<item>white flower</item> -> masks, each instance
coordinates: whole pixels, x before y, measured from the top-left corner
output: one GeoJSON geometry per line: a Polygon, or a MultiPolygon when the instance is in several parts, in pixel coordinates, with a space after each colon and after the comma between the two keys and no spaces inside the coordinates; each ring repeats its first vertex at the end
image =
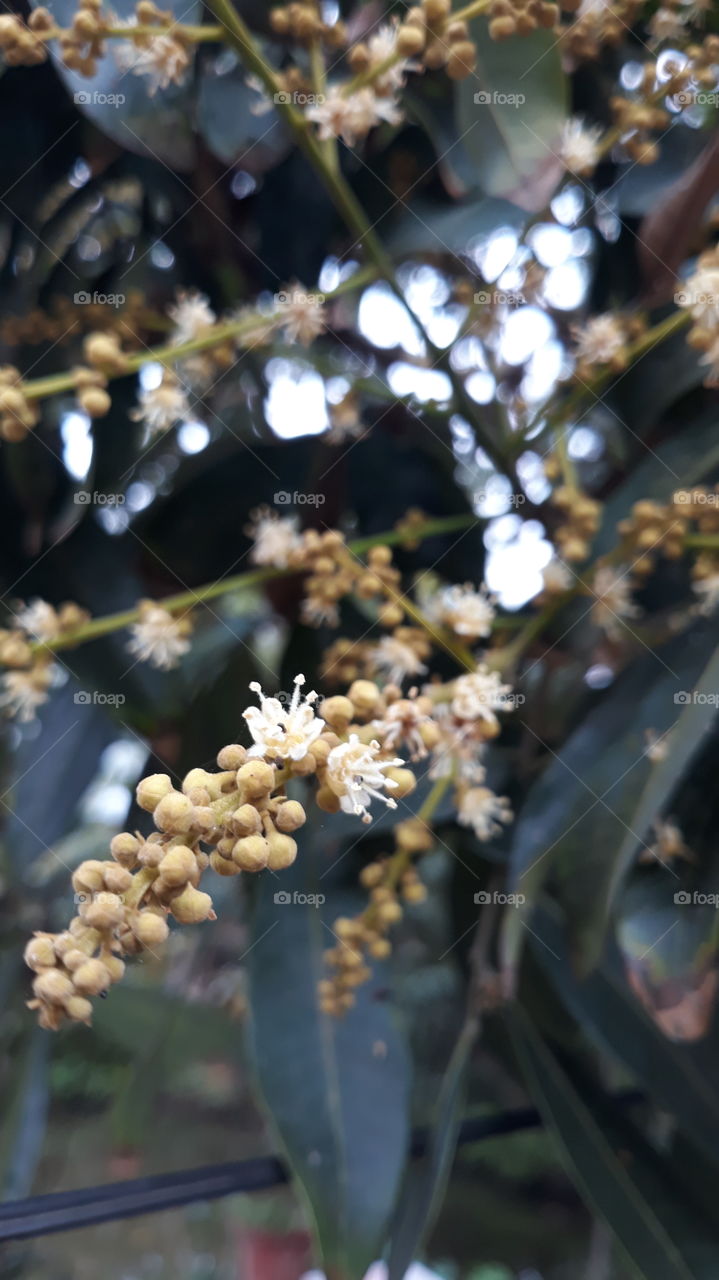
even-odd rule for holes
{"type": "Polygon", "coordinates": [[[388,707],[382,719],[374,720],[371,726],[387,751],[397,749],[403,741],[409,749],[411,759],[415,761],[425,758],[428,753],[421,732],[423,726],[431,721],[431,703],[428,699],[412,697],[399,699],[388,707]]]}
{"type": "Polygon", "coordinates": [[[306,117],[318,125],[320,139],[340,138],[351,148],[359,139],[363,138],[377,125],[383,121],[392,124],[400,124],[403,115],[392,97],[380,97],[370,86],[360,89],[346,97],[336,84],[328,89],[322,102],[308,107],[306,117]]]}
{"type": "Polygon", "coordinates": [[[440,730],[440,738],[432,752],[432,759],[428,774],[431,780],[452,777],[467,783],[478,784],[483,783],[486,773],[482,761],[486,748],[486,738],[482,731],[482,722],[459,721],[452,714],[448,704],[439,704],[435,711],[434,719],[440,730]]]}
{"type": "Polygon", "coordinates": [[[665,7],[660,7],[655,12],[647,25],[648,30],[653,38],[652,43],[654,45],[667,41],[674,41],[682,39],[685,34],[685,26],[688,14],[682,14],[672,9],[665,7]]]}
{"type": "Polygon", "coordinates": [[[465,791],[461,798],[458,810],[458,819],[461,825],[472,827],[479,840],[486,841],[501,832],[503,824],[509,823],[514,816],[508,798],[498,796],[487,787],[474,787],[465,791]]]}
{"type": "Polygon", "coordinates": [[[131,420],[144,422],[148,437],[162,434],[170,429],[176,422],[188,419],[191,415],[191,407],[186,393],[173,377],[166,374],[157,388],[140,390],[138,401],[138,407],[129,414],[131,420]]]}
{"type": "Polygon", "coordinates": [[[609,313],[595,317],[582,326],[574,327],[575,349],[574,353],[578,362],[591,365],[602,365],[609,364],[619,357],[623,357],[626,343],[626,337],[620,321],[613,315],[609,313]]]}
{"type": "Polygon", "coordinates": [[[258,682],[252,682],[248,687],[259,696],[261,707],[250,707],[242,713],[248,725],[254,744],[248,752],[248,756],[297,761],[302,760],[311,749],[312,744],[326,728],[325,722],[314,714],[313,704],[318,696],[313,690],[301,699],[300,692],[306,678],[301,674],[295,677],[293,694],[289,706],[285,706],[278,698],[265,696],[258,682]]]}
{"type": "Polygon", "coordinates": [[[333,601],[314,596],[310,596],[303,599],[300,610],[300,621],[307,626],[319,627],[324,625],[335,629],[339,624],[339,610],[337,604],[333,601]]]}
{"type": "Polygon", "coordinates": [[[627,575],[627,570],[621,567],[615,568],[606,565],[599,568],[595,573],[592,589],[597,601],[591,608],[591,619],[611,637],[618,638],[622,635],[621,619],[639,616],[639,609],[631,600],[631,582],[627,575]]]}
{"type": "Polygon", "coordinates": [[[370,658],[370,664],[373,671],[391,683],[401,685],[405,678],[424,674],[428,669],[411,646],[393,636],[384,636],[373,649],[370,658]]]}
{"type": "Polygon", "coordinates": [[[512,687],[502,683],[498,672],[491,670],[483,663],[475,672],[458,677],[454,683],[453,694],[450,706],[453,714],[459,721],[483,721],[495,731],[499,727],[495,712],[514,710],[515,702],[512,696],[512,687]]]}
{"type": "Polygon", "coordinates": [[[190,642],[188,638],[189,620],[176,618],[159,604],[151,601],[143,601],[140,605],[140,618],[131,628],[131,638],[127,646],[128,650],[141,661],[146,661],[159,670],[168,670],[177,666],[181,657],[190,650],[190,642]]]}
{"type": "Polygon", "coordinates": [[[255,564],[283,568],[287,567],[293,553],[299,550],[302,544],[302,539],[297,529],[297,517],[280,517],[265,506],[251,513],[251,523],[245,531],[255,541],[250,556],[251,561],[255,564]]]}
{"type": "Polygon", "coordinates": [[[37,597],[17,612],[15,618],[18,626],[35,640],[39,642],[48,642],[54,640],[60,633],[60,626],[57,614],[53,606],[37,597]]]}
{"type": "Polygon", "coordinates": [[[0,707],[4,708],[7,714],[16,717],[21,723],[28,723],[34,719],[38,708],[46,702],[54,674],[52,665],[37,665],[29,670],[11,670],[4,673],[0,681],[2,692],[0,696],[0,707]]]}
{"type": "Polygon", "coordinates": [[[477,591],[470,584],[462,586],[456,585],[445,588],[441,593],[436,603],[431,606],[432,617],[448,626],[457,634],[473,639],[484,638],[490,634],[495,616],[494,599],[483,584],[477,591]]]}
{"type": "MultiPolygon", "coordinates": [[[[398,22],[392,21],[381,25],[366,41],[370,58],[369,70],[373,69],[396,55],[398,28],[398,22]]],[[[398,91],[405,85],[406,71],[416,69],[418,65],[404,58],[399,58],[372,82],[379,93],[390,93],[398,91]]]]}
{"type": "Polygon", "coordinates": [[[588,176],[593,172],[601,158],[599,143],[602,136],[602,129],[598,126],[587,126],[581,118],[573,118],[564,123],[559,145],[559,156],[566,168],[571,172],[579,176],[588,176]]]}
{"type": "Polygon", "coordinates": [[[194,291],[178,291],[176,303],[168,308],[168,314],[174,325],[170,338],[171,345],[179,345],[205,336],[216,322],[216,316],[204,294],[194,291]]]}
{"type": "MultiPolygon", "coordinates": [[[[120,41],[113,50],[116,63],[120,70],[148,78],[147,96],[153,97],[159,89],[165,89],[172,83],[180,85],[184,82],[190,63],[190,58],[186,46],[174,36],[165,33],[156,35],[139,42],[132,40],[120,41]]],[[[119,24],[132,26],[135,22],[119,24]]]]}
{"type": "Polygon", "coordinates": [[[702,327],[711,331],[719,327],[719,262],[713,250],[699,258],[696,271],[687,279],[683,288],[676,294],[678,304],[689,311],[693,320],[702,327]]]}
{"type": "Polygon", "coordinates": [[[396,808],[396,801],[382,792],[396,787],[397,783],[385,776],[384,770],[404,764],[401,759],[379,760],[380,744],[375,739],[367,744],[361,742],[357,734],[351,734],[348,740],[332,748],[327,758],[326,783],[338,797],[343,811],[358,816],[366,823],[372,821],[369,809],[372,799],[380,800],[390,808],[396,808]]]}
{"type": "Polygon", "coordinates": [[[698,613],[707,616],[711,615],[719,605],[719,571],[706,577],[694,580],[692,584],[692,589],[699,599],[697,609],[698,613]]]}
{"type": "Polygon", "coordinates": [[[554,557],[542,570],[543,590],[551,594],[560,594],[570,589],[573,581],[573,576],[566,566],[554,557]]]}
{"type": "Polygon", "coordinates": [[[323,295],[305,293],[300,289],[295,287],[284,292],[281,305],[282,311],[279,321],[288,341],[300,343],[308,347],[316,337],[326,329],[323,295]]]}

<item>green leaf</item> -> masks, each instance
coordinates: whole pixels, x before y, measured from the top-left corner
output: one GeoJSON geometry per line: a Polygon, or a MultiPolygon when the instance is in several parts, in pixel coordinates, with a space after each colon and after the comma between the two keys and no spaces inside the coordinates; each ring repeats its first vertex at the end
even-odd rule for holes
{"type": "Polygon", "coordinates": [[[478,183],[487,195],[505,197],[532,211],[543,208],[555,187],[562,170],[556,151],[560,131],[567,114],[567,80],[562,68],[559,46],[553,32],[540,30],[520,40],[497,42],[490,39],[486,20],[482,17],[471,23],[471,34],[478,51],[477,72],[459,83],[457,94],[458,127],[463,145],[474,161],[478,183]]]}
{"type": "Polygon", "coordinates": [[[543,898],[532,921],[531,950],[567,1009],[596,1047],[604,1053],[609,1053],[631,1071],[637,1082],[665,1111],[674,1116],[680,1129],[712,1159],[719,1150],[719,1095],[713,1083],[716,1076],[717,1038],[701,1044],[678,1044],[668,1039],[647,1016],[630,989],[615,947],[609,945],[596,969],[582,981],[575,979],[570,966],[566,936],[556,906],[543,898]]]}
{"type": "Polygon", "coordinates": [[[409,1138],[410,1067],[404,1042],[379,991],[380,973],[357,991],[357,1004],[341,1021],[320,1013],[316,986],[324,974],[323,952],[335,942],[330,926],[338,915],[355,913],[362,904],[362,895],[334,893],[328,878],[320,878],[323,869],[316,839],[306,829],[302,852],[295,865],[279,877],[265,872],[259,879],[249,949],[252,1048],[259,1086],[268,1106],[291,1167],[310,1204],[325,1269],[343,1280],[360,1280],[383,1247],[407,1157],[409,1138]],[[302,897],[325,894],[327,902],[317,907],[302,897]]]}
{"type": "Polygon", "coordinates": [[[536,1031],[526,1013],[519,1006],[513,1011],[510,1024],[517,1054],[533,1098],[557,1140],[566,1168],[584,1199],[608,1224],[625,1254],[645,1280],[709,1280],[716,1275],[716,1259],[719,1242],[694,1206],[684,1202],[681,1188],[674,1183],[667,1164],[606,1097],[593,1088],[590,1099],[585,1100],[536,1031]]]}
{"type": "MultiPolygon", "coordinates": [[[[700,623],[682,637],[634,662],[552,759],[530,793],[515,828],[510,859],[511,888],[525,896],[525,905],[505,917],[503,951],[506,967],[514,969],[526,932],[524,928],[540,889],[551,870],[558,895],[570,922],[572,957],[581,973],[596,963],[606,929],[608,899],[615,880],[614,866],[635,813],[636,797],[648,783],[653,766],[645,754],[647,728],[662,736],[676,725],[681,713],[674,696],[692,690],[716,644],[713,625],[700,623]]],[[[679,754],[681,764],[671,782],[675,786],[693,753],[688,742],[679,754]]],[[[639,844],[643,835],[634,829],[639,844]]]]}
{"type": "Polygon", "coordinates": [[[472,1049],[476,1040],[478,1028],[475,1018],[468,1018],[458,1039],[442,1082],[427,1154],[409,1166],[392,1231],[388,1267],[388,1280],[403,1280],[411,1264],[417,1257],[432,1228],[445,1196],[450,1175],[467,1092],[468,1072],[472,1049]]]}

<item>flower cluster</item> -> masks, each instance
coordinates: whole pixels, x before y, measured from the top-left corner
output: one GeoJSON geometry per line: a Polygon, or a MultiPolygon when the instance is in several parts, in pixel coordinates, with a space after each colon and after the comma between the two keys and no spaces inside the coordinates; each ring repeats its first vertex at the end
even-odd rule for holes
{"type": "Polygon", "coordinates": [[[0,707],[8,714],[25,723],[34,719],[38,709],[47,699],[55,674],[51,651],[43,647],[64,636],[70,635],[85,624],[90,615],[73,602],[65,603],[57,609],[39,598],[26,605],[19,605],[14,614],[15,628],[0,631],[0,663],[7,668],[2,677],[2,692],[0,696],[0,707]]]}
{"type": "Polygon", "coordinates": [[[584,561],[589,554],[590,542],[599,527],[602,508],[601,503],[585,494],[574,485],[564,484],[557,487],[551,495],[551,503],[561,511],[562,523],[554,530],[553,535],[561,558],[573,562],[584,561]]]}
{"type": "Polygon", "coordinates": [[[687,340],[690,345],[702,353],[700,362],[707,367],[706,383],[710,386],[719,386],[719,249],[714,247],[701,254],[697,260],[695,269],[676,296],[679,305],[689,314],[692,323],[687,340]]]}
{"type": "Polygon", "coordinates": [[[167,938],[169,917],[184,925],[214,919],[212,898],[198,886],[208,866],[222,876],[282,870],[293,864],[298,852],[294,835],[307,820],[303,805],[285,794],[289,779],[316,777],[316,801],[324,811],[342,811],[370,822],[372,803],[380,802],[392,807],[416,785],[414,775],[371,734],[370,716],[385,709],[380,691],[361,682],[344,697],[327,699],[315,712],[316,693],[301,695],[305,677],[298,675],[290,702],[265,696],[258,685],[251,686],[261,703],[243,712],[253,745],[228,744],[217,756],[218,773],[195,767],[185,776],[179,791],[166,773],[147,777],[137,787],[138,806],[152,815],[156,830],[148,837],[124,831],[111,840],[112,861],[86,860],[72,875],[78,914],[60,934],[37,933],[26,948],[26,962],[35,972],[31,1007],[37,1008],[42,1026],[56,1029],[65,1019],[88,1022],[91,1016],[90,996],[102,995],[124,972],[123,956],[154,950],[167,938]]]}

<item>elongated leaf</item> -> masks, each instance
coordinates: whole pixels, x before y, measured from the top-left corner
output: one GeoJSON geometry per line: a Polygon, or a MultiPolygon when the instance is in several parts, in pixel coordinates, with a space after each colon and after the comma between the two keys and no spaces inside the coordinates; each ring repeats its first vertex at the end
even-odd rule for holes
{"type": "Polygon", "coordinates": [[[548,31],[538,31],[520,41],[495,42],[489,38],[486,19],[482,16],[470,24],[478,52],[477,72],[459,83],[457,103],[458,124],[463,145],[475,162],[477,180],[487,195],[507,197],[530,211],[544,207],[563,169],[556,156],[559,133],[567,111],[567,84],[555,35],[548,31]]]}
{"type": "MultiPolygon", "coordinates": [[[[503,944],[505,964],[512,970],[527,934],[524,927],[540,888],[550,871],[556,879],[558,895],[570,922],[573,961],[585,972],[597,960],[606,923],[606,904],[598,913],[597,902],[607,903],[616,858],[633,819],[637,796],[647,783],[653,766],[646,756],[645,730],[652,729],[661,736],[673,728],[681,714],[684,695],[690,694],[715,646],[714,628],[708,624],[698,624],[690,633],[633,663],[595,710],[589,715],[554,758],[532,790],[515,829],[510,860],[511,888],[526,897],[524,908],[507,914],[503,944]]],[[[634,847],[643,840],[638,832],[634,847]]],[[[692,757],[689,743],[685,755],[692,757]]]]}
{"type": "Polygon", "coordinates": [[[638,1083],[665,1111],[675,1116],[679,1128],[712,1159],[719,1150],[719,1092],[716,1087],[717,1045],[710,1041],[700,1045],[678,1044],[668,1039],[647,1016],[630,989],[615,947],[608,945],[598,967],[581,981],[574,976],[569,960],[567,941],[557,907],[543,899],[532,921],[531,950],[566,1007],[595,1045],[604,1052],[608,1052],[632,1072],[638,1083]]]}
{"type": "Polygon", "coordinates": [[[317,844],[309,836],[295,865],[279,877],[264,873],[257,887],[250,954],[251,1040],[258,1081],[294,1173],[310,1203],[325,1268],[346,1280],[360,1280],[383,1246],[408,1155],[410,1071],[404,1041],[393,1022],[390,1009],[378,996],[379,974],[357,991],[357,1004],[342,1021],[320,1013],[316,987],[323,974],[323,951],[335,944],[331,926],[337,915],[357,912],[361,899],[332,890],[331,877],[319,879],[323,869],[317,844]],[[328,899],[317,907],[309,896],[318,894],[328,899]]]}
{"type": "Polygon", "coordinates": [[[516,1052],[537,1105],[557,1139],[567,1170],[587,1203],[607,1221],[624,1253],[645,1280],[708,1280],[715,1275],[718,1240],[702,1217],[683,1201],[681,1189],[673,1183],[666,1164],[606,1098],[592,1089],[591,1104],[581,1095],[534,1028],[527,1014],[517,1007],[510,1021],[516,1052]]]}
{"type": "Polygon", "coordinates": [[[428,1153],[408,1170],[392,1231],[388,1269],[388,1280],[403,1280],[408,1269],[419,1253],[431,1230],[445,1195],[453,1161],[466,1096],[468,1068],[478,1029],[476,1019],[469,1018],[459,1036],[442,1083],[428,1153]]]}

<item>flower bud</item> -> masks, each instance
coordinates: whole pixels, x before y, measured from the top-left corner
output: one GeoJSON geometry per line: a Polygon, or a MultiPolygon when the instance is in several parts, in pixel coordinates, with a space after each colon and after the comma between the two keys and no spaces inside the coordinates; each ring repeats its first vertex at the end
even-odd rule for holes
{"type": "Polygon", "coordinates": [[[50,935],[36,934],[27,944],[24,954],[25,963],[32,969],[36,971],[46,968],[54,967],[56,962],[56,955],[54,943],[50,935]]]}
{"type": "Polygon", "coordinates": [[[186,884],[191,878],[197,874],[197,866],[195,857],[191,849],[185,846],[178,846],[169,850],[162,859],[159,865],[160,876],[167,885],[177,887],[186,884]]]}
{"type": "Polygon", "coordinates": [[[279,831],[287,833],[295,831],[306,822],[306,814],[302,804],[294,800],[288,800],[282,802],[278,807],[274,816],[274,822],[279,831]]]}
{"type": "Polygon", "coordinates": [[[154,820],[160,830],[180,834],[186,833],[192,825],[194,812],[194,807],[187,797],[178,792],[173,791],[164,796],[157,805],[154,811],[154,820]]]}
{"type": "Polygon", "coordinates": [[[75,993],[73,983],[69,976],[57,969],[49,969],[37,976],[33,983],[33,992],[39,999],[55,1004],[61,1004],[75,993]]]}
{"type": "Polygon", "coordinates": [[[78,947],[74,947],[67,951],[63,957],[63,963],[65,968],[72,973],[88,961],[88,953],[78,947]]]}
{"type": "Polygon", "coordinates": [[[230,820],[231,829],[239,836],[251,835],[261,831],[262,827],[262,821],[258,811],[252,804],[243,804],[234,811],[230,820]]]}
{"type": "Polygon", "coordinates": [[[181,894],[174,898],[171,904],[172,915],[181,923],[189,924],[201,922],[214,917],[212,906],[212,900],[209,894],[197,890],[188,884],[181,894]]]}
{"type": "Polygon", "coordinates": [[[335,696],[323,700],[319,709],[319,715],[334,729],[339,733],[345,733],[355,713],[353,704],[347,696],[335,696]]]}
{"type": "Polygon", "coordinates": [[[391,767],[385,771],[385,776],[398,785],[391,789],[391,796],[395,799],[399,799],[403,798],[409,794],[416,788],[417,782],[415,775],[411,770],[405,768],[391,767]]]}
{"type": "Polygon", "coordinates": [[[81,409],[93,420],[107,415],[111,407],[111,397],[105,389],[97,387],[89,387],[82,390],[78,396],[78,402],[81,409]]]}
{"type": "Polygon", "coordinates": [[[71,995],[64,1003],[64,1008],[67,1015],[74,1021],[83,1022],[89,1026],[92,1014],[92,1006],[89,1000],[79,995],[71,995]]]}
{"type": "Polygon", "coordinates": [[[360,679],[353,682],[347,693],[357,712],[366,715],[370,714],[375,708],[380,700],[380,691],[376,683],[366,680],[360,679]]]}
{"type": "Polygon", "coordinates": [[[242,746],[238,744],[229,744],[221,749],[217,757],[217,763],[219,768],[223,770],[237,770],[245,763],[247,755],[246,749],[242,746]]]}
{"type": "Polygon", "coordinates": [[[117,895],[109,893],[98,893],[93,901],[86,909],[83,917],[86,923],[92,928],[105,932],[117,926],[122,920],[124,916],[124,906],[117,895]]]}
{"type": "Polygon", "coordinates": [[[240,869],[232,859],[226,858],[220,855],[217,851],[213,851],[209,860],[210,865],[215,872],[222,876],[232,876],[240,874],[240,869]]]}
{"type": "Polygon", "coordinates": [[[140,841],[129,832],[118,833],[111,841],[110,850],[113,857],[122,867],[131,869],[136,865],[137,857],[140,847],[140,841]]]}
{"type": "Polygon", "coordinates": [[[147,812],[153,812],[163,798],[173,791],[172,782],[169,776],[165,774],[155,774],[141,780],[136,789],[136,796],[138,805],[147,812]]]}
{"type": "Polygon", "coordinates": [[[431,829],[419,818],[410,818],[397,824],[394,830],[394,836],[398,848],[408,853],[415,853],[427,851],[432,847],[434,841],[431,829]]]}
{"type": "Polygon", "coordinates": [[[133,883],[133,877],[127,869],[120,866],[110,863],[105,867],[104,878],[104,885],[106,889],[112,893],[121,895],[127,892],[133,883]]]}
{"type": "Polygon", "coordinates": [[[316,802],[319,808],[328,813],[335,813],[339,811],[340,807],[340,799],[330,787],[324,785],[318,788],[316,795],[316,802]]]}
{"type": "Polygon", "coordinates": [[[111,982],[117,982],[123,977],[125,970],[125,965],[123,961],[119,956],[113,955],[105,955],[102,962],[107,970],[110,977],[111,982]]]}
{"type": "Polygon", "coordinates": [[[267,843],[269,847],[269,856],[267,864],[272,871],[278,871],[287,868],[295,861],[297,854],[297,843],[289,836],[275,831],[269,833],[267,837],[267,843]]]}
{"type": "Polygon", "coordinates": [[[108,989],[111,983],[111,977],[108,969],[104,963],[98,959],[89,959],[73,973],[73,983],[76,991],[82,995],[98,995],[108,989]]]}
{"type": "Polygon", "coordinates": [[[77,894],[91,894],[103,888],[104,880],[105,864],[98,860],[88,860],[80,864],[72,876],[72,886],[77,894]]]}
{"type": "Polygon", "coordinates": [[[251,760],[244,764],[237,772],[237,784],[243,796],[248,799],[260,799],[269,794],[274,784],[275,771],[272,766],[261,760],[251,760]]]}
{"type": "Polygon", "coordinates": [[[265,868],[268,864],[270,852],[268,842],[262,835],[252,835],[239,839],[234,845],[232,855],[233,860],[240,869],[249,872],[258,872],[265,868]]]}
{"type": "Polygon", "coordinates": [[[142,946],[150,949],[162,945],[168,937],[169,929],[165,917],[149,910],[145,910],[140,912],[132,923],[132,932],[142,946]]]}

